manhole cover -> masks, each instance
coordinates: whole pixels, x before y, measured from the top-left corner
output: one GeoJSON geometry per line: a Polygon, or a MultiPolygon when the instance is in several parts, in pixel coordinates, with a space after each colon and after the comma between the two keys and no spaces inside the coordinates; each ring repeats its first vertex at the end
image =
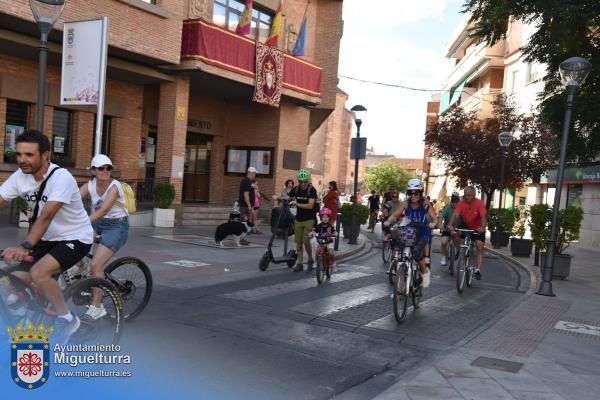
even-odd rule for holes
{"type": "Polygon", "coordinates": [[[493,358],[483,357],[479,357],[471,363],[471,365],[483,368],[492,369],[503,371],[507,372],[516,373],[523,367],[524,363],[513,362],[505,360],[493,358]]]}

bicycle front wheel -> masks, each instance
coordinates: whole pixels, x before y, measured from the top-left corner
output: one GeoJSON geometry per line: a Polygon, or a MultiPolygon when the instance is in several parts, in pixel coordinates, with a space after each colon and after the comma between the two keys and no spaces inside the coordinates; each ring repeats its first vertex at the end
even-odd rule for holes
{"type": "Polygon", "coordinates": [[[462,248],[461,247],[459,257],[457,261],[456,276],[456,286],[458,293],[462,293],[465,284],[466,264],[466,249],[462,248]]]}
{"type": "Polygon", "coordinates": [[[92,277],[80,280],[67,288],[64,297],[69,310],[80,318],[81,324],[79,328],[70,338],[70,343],[101,344],[118,344],[122,333],[124,317],[123,316],[123,301],[116,287],[108,280],[92,277]],[[93,291],[101,291],[101,302],[107,312],[105,316],[95,320],[86,317],[87,308],[92,304],[93,291]]]}
{"type": "Polygon", "coordinates": [[[448,246],[449,263],[448,261],[449,268],[449,272],[451,276],[454,274],[455,264],[456,250],[450,239],[448,246]]]}
{"type": "Polygon", "coordinates": [[[471,287],[473,279],[473,273],[474,271],[473,266],[474,264],[472,258],[472,254],[469,254],[469,257],[467,257],[466,262],[465,275],[465,279],[467,287],[471,287]]]}
{"type": "Polygon", "coordinates": [[[399,267],[397,272],[395,276],[395,281],[393,297],[393,307],[395,319],[399,323],[403,320],[406,315],[409,299],[409,293],[407,290],[407,268],[405,264],[404,264],[399,267]]]}
{"type": "Polygon", "coordinates": [[[319,285],[323,282],[325,273],[324,269],[325,271],[324,259],[323,255],[318,255],[316,259],[316,275],[317,281],[319,285]]]}
{"type": "Polygon", "coordinates": [[[389,282],[392,285],[394,285],[395,281],[395,276],[397,273],[397,260],[393,260],[390,265],[387,273],[389,282]]]}
{"type": "Polygon", "coordinates": [[[142,260],[132,257],[123,257],[114,261],[105,268],[105,276],[117,289],[124,302],[124,316],[125,320],[130,321],[141,313],[145,308],[149,302],[152,293],[153,285],[152,275],[148,267],[142,260]]]}

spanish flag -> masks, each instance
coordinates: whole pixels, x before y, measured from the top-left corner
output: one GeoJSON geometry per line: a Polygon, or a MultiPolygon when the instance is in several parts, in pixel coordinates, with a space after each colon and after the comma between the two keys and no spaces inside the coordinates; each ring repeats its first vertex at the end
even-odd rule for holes
{"type": "Polygon", "coordinates": [[[247,35],[251,32],[252,10],[253,0],[246,0],[245,7],[240,19],[236,28],[236,33],[242,35],[247,35]]]}
{"type": "Polygon", "coordinates": [[[266,41],[265,44],[276,47],[278,45],[280,30],[281,32],[282,18],[282,4],[283,0],[279,0],[279,2],[276,14],[274,18],[269,37],[266,41]]]}

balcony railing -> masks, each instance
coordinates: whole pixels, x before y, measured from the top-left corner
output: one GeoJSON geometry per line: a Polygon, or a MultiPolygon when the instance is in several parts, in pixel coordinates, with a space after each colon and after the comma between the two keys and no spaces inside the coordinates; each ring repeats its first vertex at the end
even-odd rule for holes
{"type": "MultiPolygon", "coordinates": [[[[211,66],[248,77],[254,78],[256,65],[256,41],[230,31],[203,20],[185,20],[183,25],[182,48],[181,60],[193,60],[200,61],[211,66]]],[[[291,91],[314,97],[321,97],[322,68],[308,61],[284,53],[284,59],[282,87],[291,91]]]]}

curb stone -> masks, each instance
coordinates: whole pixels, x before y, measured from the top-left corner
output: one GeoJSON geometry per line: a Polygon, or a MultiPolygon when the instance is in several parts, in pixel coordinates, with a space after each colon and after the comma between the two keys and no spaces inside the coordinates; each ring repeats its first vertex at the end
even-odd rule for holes
{"type": "Polygon", "coordinates": [[[510,262],[517,267],[525,271],[529,275],[530,279],[530,284],[529,288],[526,293],[526,295],[530,295],[534,293],[538,287],[539,273],[536,268],[531,268],[512,257],[502,253],[489,247],[485,246],[486,251],[498,256],[507,261],[510,262]]]}

